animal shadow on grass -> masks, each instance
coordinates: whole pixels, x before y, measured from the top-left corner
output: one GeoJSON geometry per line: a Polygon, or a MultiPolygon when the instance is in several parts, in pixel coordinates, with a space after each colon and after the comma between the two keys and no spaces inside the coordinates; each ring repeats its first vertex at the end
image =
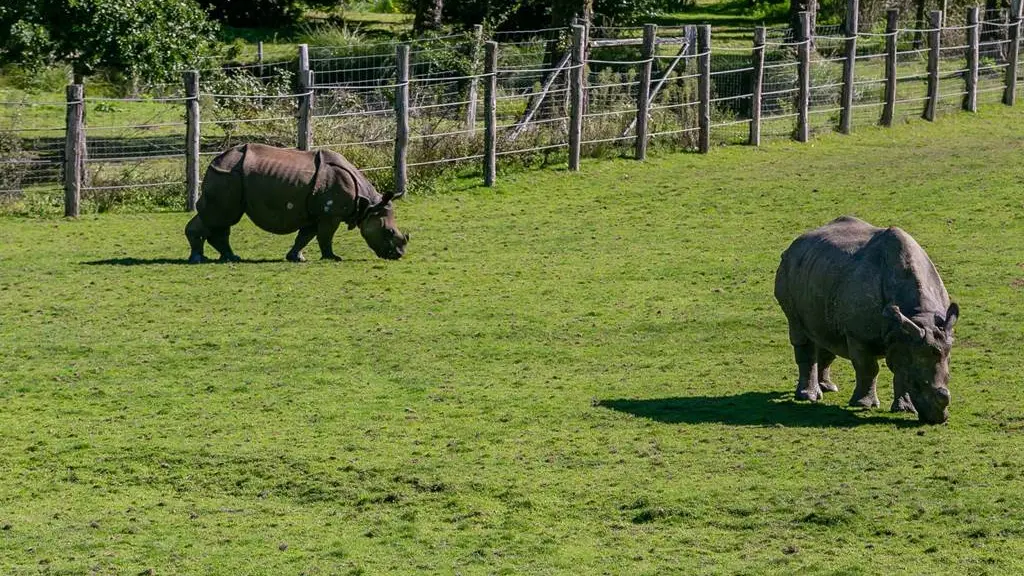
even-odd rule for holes
{"type": "MultiPolygon", "coordinates": [[[[160,258],[144,259],[128,257],[126,258],[117,258],[83,262],[83,264],[88,265],[127,266],[152,265],[191,265],[186,258],[160,258]]],[[[276,263],[287,262],[282,258],[277,259],[243,259],[232,264],[257,264],[276,263]]],[[[214,264],[224,264],[216,259],[206,263],[194,266],[200,266],[214,264]]]]}
{"type": "Polygon", "coordinates": [[[597,405],[613,410],[669,424],[681,424],[716,423],[739,426],[832,427],[852,427],[871,424],[879,424],[903,426],[916,426],[918,422],[880,415],[858,415],[858,411],[833,405],[805,403],[792,400],[792,393],[774,392],[747,392],[742,394],[715,397],[703,396],[650,399],[622,399],[602,400],[597,405]]]}

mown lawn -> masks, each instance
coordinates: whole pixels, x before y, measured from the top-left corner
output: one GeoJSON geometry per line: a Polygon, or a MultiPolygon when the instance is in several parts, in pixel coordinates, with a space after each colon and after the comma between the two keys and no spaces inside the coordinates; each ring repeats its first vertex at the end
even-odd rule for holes
{"type": "MultiPolygon", "coordinates": [[[[587,160],[580,175],[553,170],[504,175],[493,191],[462,184],[446,194],[402,200],[398,219],[414,235],[406,260],[376,261],[356,233],[341,234],[335,241],[344,263],[283,263],[290,239],[262,233],[246,223],[232,235],[235,248],[249,263],[186,267],[185,214],[87,216],[78,221],[0,218],[0,574],[250,574],[692,574],[1014,574],[1024,572],[1024,194],[1024,108],[986,107],[982,112],[796,143],[657,157],[647,162],[587,160]],[[848,361],[835,365],[841,391],[818,406],[792,401],[795,370],[782,316],[771,294],[779,254],[798,233],[845,213],[905,228],[928,250],[962,310],[953,357],[951,422],[923,428],[910,416],[846,409],[854,378],[848,361]]],[[[883,368],[879,389],[883,407],[892,399],[890,376],[883,368]]]]}

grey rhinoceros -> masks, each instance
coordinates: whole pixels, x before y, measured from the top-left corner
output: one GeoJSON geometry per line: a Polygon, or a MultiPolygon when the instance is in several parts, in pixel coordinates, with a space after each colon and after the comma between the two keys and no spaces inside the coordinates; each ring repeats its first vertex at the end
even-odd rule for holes
{"type": "Polygon", "coordinates": [[[929,423],[945,423],[951,398],[948,386],[950,349],[953,343],[953,329],[959,315],[959,305],[951,302],[940,276],[922,247],[908,234],[897,227],[879,228],[854,217],[844,216],[800,236],[783,252],[776,276],[775,296],[788,321],[789,335],[799,372],[795,397],[817,402],[825,391],[839,390],[830,380],[829,366],[837,356],[851,359],[857,378],[850,406],[879,407],[876,389],[878,358],[883,357],[893,374],[894,398],[891,410],[916,412],[920,420],[929,423]]]}
{"type": "Polygon", "coordinates": [[[316,236],[324,259],[341,260],[333,252],[332,243],[335,232],[343,221],[351,229],[357,227],[370,248],[381,258],[399,259],[404,253],[409,237],[401,233],[394,222],[393,192],[381,196],[363,174],[340,154],[329,150],[307,151],[277,148],[259,144],[245,144],[228,149],[213,160],[205,174],[196,214],[186,225],[185,233],[191,248],[189,262],[198,263],[206,260],[203,252],[204,242],[209,242],[226,262],[239,260],[232,250],[229,241],[230,230],[246,213],[260,229],[277,234],[298,233],[293,246],[285,258],[291,261],[304,261],[302,250],[316,236]]]}

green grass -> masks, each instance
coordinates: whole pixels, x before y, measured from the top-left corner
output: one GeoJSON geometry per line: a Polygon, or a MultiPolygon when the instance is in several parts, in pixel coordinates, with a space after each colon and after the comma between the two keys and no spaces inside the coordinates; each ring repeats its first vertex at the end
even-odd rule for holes
{"type": "MultiPolygon", "coordinates": [[[[1012,574],[1024,571],[1024,464],[1019,457],[1024,424],[1024,308],[1024,203],[1020,194],[1023,110],[988,106],[980,112],[796,143],[715,149],[710,155],[664,155],[648,161],[586,161],[579,175],[555,169],[501,176],[493,191],[458,182],[447,194],[402,200],[397,217],[414,236],[405,261],[377,261],[353,232],[335,241],[346,262],[291,265],[281,261],[290,241],[241,224],[231,239],[247,264],[185,266],[184,214],[88,216],[77,221],[0,218],[0,573],[76,574],[350,574],[415,573],[508,574],[1012,574]],[[795,372],[782,315],[771,294],[779,254],[797,234],[846,212],[908,230],[927,249],[963,311],[952,358],[953,403],[949,425],[919,428],[910,416],[846,409],[853,378],[849,362],[837,363],[835,378],[843,390],[817,406],[791,401],[795,372]]],[[[884,368],[879,391],[884,406],[893,394],[884,368]]]]}

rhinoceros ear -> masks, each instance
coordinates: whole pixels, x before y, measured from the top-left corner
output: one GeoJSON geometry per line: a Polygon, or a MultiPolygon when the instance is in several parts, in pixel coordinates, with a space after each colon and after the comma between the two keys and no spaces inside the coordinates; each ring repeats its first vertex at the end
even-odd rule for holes
{"type": "Polygon", "coordinates": [[[891,304],[884,309],[883,315],[893,321],[898,325],[902,332],[911,337],[920,340],[924,340],[926,335],[924,329],[916,324],[902,313],[897,304],[891,304]]]}
{"type": "Polygon", "coordinates": [[[957,303],[952,302],[946,312],[946,318],[942,327],[947,334],[951,334],[954,326],[958,320],[959,314],[959,307],[957,303]]]}
{"type": "Polygon", "coordinates": [[[381,212],[385,209],[387,205],[395,196],[394,192],[389,192],[384,194],[379,202],[371,207],[368,211],[368,215],[374,215],[381,212]]]}

